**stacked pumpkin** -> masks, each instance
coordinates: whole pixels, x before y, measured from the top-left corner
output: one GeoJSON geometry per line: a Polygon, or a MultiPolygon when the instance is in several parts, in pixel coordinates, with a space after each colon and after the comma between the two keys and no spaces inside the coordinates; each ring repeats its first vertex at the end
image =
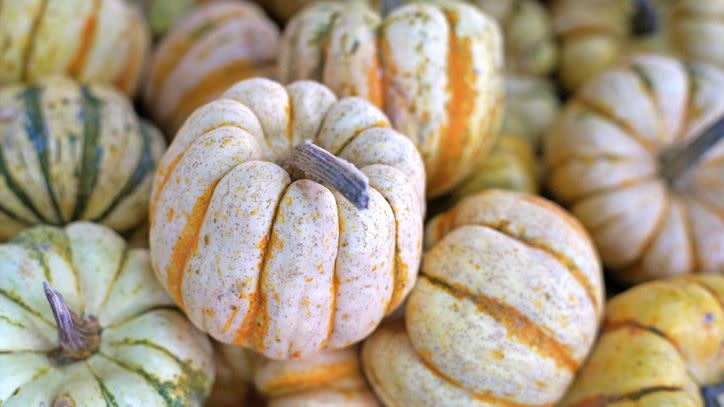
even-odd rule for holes
{"type": "Polygon", "coordinates": [[[258,5],[238,0],[128,1],[0,0],[0,167],[0,260],[0,406],[234,406],[267,402],[272,406],[362,406],[619,405],[702,405],[699,386],[717,385],[724,377],[721,355],[724,283],[718,274],[695,274],[639,285],[605,303],[600,256],[614,280],[628,284],[699,271],[724,272],[724,142],[720,142],[724,111],[724,73],[714,66],[649,55],[620,60],[630,50],[642,48],[718,61],[715,15],[720,3],[672,2],[555,2],[552,19],[563,44],[560,76],[567,87],[580,89],[558,114],[558,95],[548,79],[559,62],[545,6],[536,1],[353,1],[293,2],[259,1],[285,24],[283,35],[258,5]],[[628,29],[635,11],[657,11],[660,30],[630,46],[628,29]],[[549,189],[581,222],[535,192],[544,176],[549,189]],[[424,223],[429,197],[453,207],[424,223]],[[135,96],[166,137],[136,114],[130,99],[135,96]],[[536,163],[541,149],[546,161],[546,175],[536,163]]]}

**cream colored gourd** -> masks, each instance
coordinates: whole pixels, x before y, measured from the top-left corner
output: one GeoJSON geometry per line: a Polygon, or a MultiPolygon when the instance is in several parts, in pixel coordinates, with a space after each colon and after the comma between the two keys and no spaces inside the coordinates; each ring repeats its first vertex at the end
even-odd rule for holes
{"type": "Polygon", "coordinates": [[[275,361],[267,359],[258,363],[255,370],[254,380],[258,391],[269,399],[268,407],[375,407],[379,405],[367,386],[359,364],[359,351],[357,347],[340,350],[326,351],[302,360],[275,361]]]}
{"type": "Polygon", "coordinates": [[[614,297],[607,305],[605,324],[601,338],[562,403],[561,407],[582,407],[596,405],[612,405],[617,402],[624,405],[687,407],[704,407],[699,387],[721,383],[724,378],[724,355],[721,351],[721,344],[724,340],[724,277],[718,274],[699,274],[642,284],[614,297]]]}
{"type": "Polygon", "coordinates": [[[174,303],[154,279],[147,250],[128,248],[122,238],[109,229],[96,224],[79,222],[63,228],[40,226],[27,229],[12,241],[0,246],[0,394],[0,404],[4,407],[48,406],[55,407],[111,405],[153,407],[180,406],[202,406],[211,386],[214,375],[211,345],[206,337],[194,328],[179,311],[171,307],[174,303]],[[43,285],[44,280],[59,291],[62,298],[50,289],[44,296],[43,285]],[[66,318],[61,325],[66,339],[59,339],[58,314],[66,318]],[[49,305],[50,297],[56,302],[56,316],[49,305]],[[68,343],[80,344],[78,351],[67,347],[68,343]]]}
{"type": "Polygon", "coordinates": [[[63,225],[76,220],[89,220],[106,225],[124,234],[132,234],[141,230],[146,221],[153,171],[165,148],[164,140],[158,131],[145,121],[140,120],[124,95],[107,86],[79,84],[72,80],[59,77],[49,77],[32,86],[17,85],[0,88],[0,224],[0,241],[5,241],[30,225],[47,224],[63,225]]]}
{"type": "Polygon", "coordinates": [[[129,94],[134,94],[150,47],[150,34],[143,18],[135,8],[126,4],[123,0],[0,0],[0,36],[3,44],[0,48],[0,87],[22,82],[36,82],[51,74],[64,74],[84,82],[111,84],[129,94]]]}
{"type": "Polygon", "coordinates": [[[505,41],[505,60],[506,70],[510,72],[535,76],[544,76],[552,72],[557,64],[557,45],[555,40],[551,22],[546,9],[538,0],[467,0],[477,6],[484,12],[496,19],[499,23],[503,32],[505,41]]]}
{"type": "Polygon", "coordinates": [[[663,177],[669,161],[662,161],[662,155],[667,149],[690,140],[724,115],[724,72],[712,66],[697,64],[684,64],[672,58],[657,56],[639,56],[585,84],[566,106],[546,137],[545,150],[549,189],[556,198],[567,205],[589,230],[605,263],[617,280],[630,284],[661,277],[690,273],[696,270],[717,272],[724,270],[724,141],[713,147],[689,173],[673,182],[663,177]]]}
{"type": "Polygon", "coordinates": [[[275,359],[298,358],[327,349],[343,348],[366,337],[387,313],[395,309],[413,286],[420,258],[424,207],[424,169],[419,153],[408,139],[391,129],[384,114],[360,98],[337,99],[329,89],[317,83],[300,81],[286,87],[263,78],[241,81],[226,92],[221,98],[198,109],[185,123],[158,167],[151,204],[151,251],[156,275],[196,326],[222,342],[249,347],[275,359]],[[307,138],[329,152],[357,166],[369,179],[369,209],[359,210],[338,192],[307,178],[294,180],[283,166],[307,138]]]}
{"type": "Polygon", "coordinates": [[[534,151],[525,140],[518,136],[503,134],[499,138],[497,143],[490,154],[478,165],[473,174],[464,180],[452,193],[450,197],[450,203],[457,203],[466,197],[487,189],[503,189],[523,192],[534,194],[538,193],[538,166],[534,151]]]}
{"type": "Polygon", "coordinates": [[[206,403],[206,407],[242,407],[250,405],[247,401],[249,397],[249,390],[253,381],[254,366],[260,358],[254,354],[249,350],[229,345],[224,345],[214,342],[214,357],[216,372],[213,388],[206,403]]]}
{"type": "Polygon", "coordinates": [[[425,254],[420,277],[407,302],[404,324],[394,322],[377,330],[364,344],[362,358],[364,371],[375,392],[386,406],[437,406],[551,405],[561,398],[593,344],[603,307],[603,286],[600,265],[591,241],[577,221],[558,207],[542,198],[510,191],[490,190],[465,199],[450,211],[431,219],[426,228],[425,254]]]}
{"type": "Polygon", "coordinates": [[[226,1],[224,0],[126,0],[126,1],[139,7],[145,16],[152,33],[156,37],[160,37],[166,34],[176,22],[185,16],[195,5],[206,2],[215,1],[226,1]]]}
{"type": "Polygon", "coordinates": [[[502,38],[497,24],[474,7],[458,2],[415,3],[397,8],[384,19],[360,2],[321,2],[304,9],[291,20],[285,29],[280,47],[278,77],[283,84],[302,79],[315,79],[325,84],[339,96],[358,96],[366,99],[386,112],[394,128],[409,137],[422,153],[428,177],[427,196],[436,197],[448,192],[473,170],[478,161],[491,149],[497,135],[502,107],[502,38]]]}
{"type": "Polygon", "coordinates": [[[515,135],[526,140],[536,152],[540,149],[541,138],[560,110],[560,102],[556,93],[555,88],[549,79],[507,74],[505,78],[505,108],[501,133],[515,135]]]}
{"type": "Polygon", "coordinates": [[[272,75],[278,49],[279,33],[275,24],[254,3],[227,0],[198,5],[176,24],[155,50],[145,80],[143,98],[147,110],[170,139],[195,109],[217,97],[236,82],[252,77],[272,75]]]}

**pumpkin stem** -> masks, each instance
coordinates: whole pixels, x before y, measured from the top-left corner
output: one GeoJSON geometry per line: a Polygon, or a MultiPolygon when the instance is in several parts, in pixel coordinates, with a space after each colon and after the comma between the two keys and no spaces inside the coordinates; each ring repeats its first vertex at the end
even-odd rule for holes
{"type": "Polygon", "coordinates": [[[101,327],[97,320],[92,316],[81,318],[68,308],[61,294],[44,281],[43,284],[45,295],[49,303],[56,322],[60,344],[60,348],[51,352],[51,359],[55,361],[59,364],[63,364],[86,359],[98,350],[100,339],[101,327]]]}
{"type": "Polygon", "coordinates": [[[397,8],[402,4],[402,0],[381,0],[381,8],[380,12],[383,18],[390,14],[393,10],[397,8]]]}
{"type": "Polygon", "coordinates": [[[335,188],[350,202],[358,209],[367,209],[369,200],[368,185],[368,178],[352,164],[332,154],[310,142],[305,142],[294,147],[288,159],[289,166],[301,172],[304,176],[321,183],[325,183],[335,188]]]}
{"type": "Polygon", "coordinates": [[[635,6],[635,12],[632,23],[633,34],[637,36],[642,36],[650,34],[658,30],[660,25],[660,17],[659,12],[653,4],[651,0],[634,0],[635,6]]]}
{"type": "Polygon", "coordinates": [[[724,116],[711,126],[686,144],[674,146],[662,152],[659,158],[661,175],[665,179],[673,186],[690,168],[700,161],[702,157],[724,137],[724,116]]]}
{"type": "Polygon", "coordinates": [[[702,390],[702,395],[704,399],[706,407],[724,407],[724,383],[718,385],[703,387],[702,390]]]}

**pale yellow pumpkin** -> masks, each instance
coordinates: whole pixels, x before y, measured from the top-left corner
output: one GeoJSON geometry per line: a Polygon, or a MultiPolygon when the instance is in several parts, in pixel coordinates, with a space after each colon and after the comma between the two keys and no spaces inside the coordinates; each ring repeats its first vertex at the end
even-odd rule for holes
{"type": "Polygon", "coordinates": [[[264,360],[258,362],[255,369],[254,380],[258,391],[269,399],[268,407],[375,407],[379,405],[369,389],[362,374],[359,362],[359,354],[357,346],[347,349],[322,352],[302,360],[288,360],[284,361],[264,360]]]}
{"type": "Polygon", "coordinates": [[[536,152],[539,150],[542,136],[551,124],[560,109],[560,102],[556,93],[555,88],[549,79],[507,74],[505,78],[505,109],[501,133],[519,136],[526,140],[536,152]]]}
{"type": "Polygon", "coordinates": [[[724,115],[724,72],[712,66],[697,64],[685,65],[675,59],[659,56],[639,56],[589,82],[569,101],[547,135],[545,142],[545,157],[548,170],[548,186],[553,195],[568,206],[590,232],[605,263],[617,280],[630,284],[661,277],[700,271],[724,272],[724,141],[713,147],[693,169],[675,181],[665,179],[663,173],[669,164],[661,158],[667,149],[692,139],[724,115]]]}
{"type": "Polygon", "coordinates": [[[200,5],[189,12],[163,39],[155,50],[145,80],[143,95],[144,104],[151,115],[164,131],[167,137],[171,138],[187,118],[195,109],[217,97],[236,82],[251,77],[272,75],[278,48],[278,29],[259,7],[250,2],[229,0],[200,5]]]}
{"type": "Polygon", "coordinates": [[[578,222],[558,207],[542,198],[510,191],[490,190],[465,199],[450,211],[431,220],[426,227],[426,249],[421,274],[408,300],[405,312],[405,326],[394,322],[379,329],[364,344],[362,358],[364,371],[373,389],[386,406],[437,406],[551,405],[560,399],[593,345],[603,306],[603,288],[601,267],[592,243],[578,222]]]}
{"type": "Polygon", "coordinates": [[[724,334],[724,277],[717,274],[700,274],[667,280],[649,282],[635,287],[611,299],[606,308],[606,316],[602,336],[561,404],[565,407],[583,407],[615,404],[649,406],[704,407],[699,386],[718,384],[724,379],[724,354],[721,350],[724,334]]]}
{"type": "Polygon", "coordinates": [[[150,33],[143,18],[137,10],[122,0],[0,0],[0,36],[3,44],[0,48],[0,86],[24,82],[35,82],[50,74],[64,74],[84,82],[110,83],[130,95],[135,92],[150,46],[150,33]]]}
{"type": "Polygon", "coordinates": [[[424,207],[424,170],[421,157],[410,140],[390,128],[386,116],[372,105],[358,98],[337,99],[328,88],[313,82],[298,82],[285,87],[273,81],[258,78],[240,82],[215,101],[200,108],[186,121],[161,161],[155,179],[150,212],[152,261],[159,279],[198,327],[222,342],[250,347],[274,359],[303,357],[325,349],[337,349],[353,344],[368,335],[386,314],[394,310],[413,286],[420,258],[424,207]],[[337,191],[307,178],[294,181],[283,166],[305,140],[309,138],[327,151],[358,166],[369,180],[369,208],[359,210],[337,191]]]}
{"type": "Polygon", "coordinates": [[[365,98],[386,112],[395,128],[410,138],[421,152],[428,176],[427,196],[436,197],[448,192],[472,171],[479,160],[487,154],[494,144],[502,112],[502,38],[497,23],[472,6],[458,2],[415,3],[396,8],[384,19],[362,3],[352,2],[321,2],[305,8],[290,21],[284,31],[279,56],[278,77],[283,84],[302,79],[315,79],[327,85],[339,96],[357,96],[365,98]]]}
{"type": "Polygon", "coordinates": [[[4,407],[140,406],[147,407],[187,406],[200,407],[208,394],[214,377],[212,349],[207,337],[200,332],[173,306],[173,302],[154,278],[147,249],[129,249],[122,238],[106,227],[86,222],[77,222],[64,227],[38,226],[27,229],[10,242],[0,245],[0,386],[0,404],[4,407]],[[44,294],[44,282],[55,288],[47,287],[44,294]]]}
{"type": "Polygon", "coordinates": [[[224,0],[126,0],[128,3],[133,4],[140,8],[143,13],[154,36],[159,37],[164,35],[170,30],[173,25],[191,10],[196,5],[200,3],[214,1],[226,1],[224,0]]]}
{"type": "Polygon", "coordinates": [[[60,77],[49,77],[32,86],[17,85],[0,88],[0,241],[7,240],[27,226],[38,224],[64,225],[75,220],[89,220],[103,224],[127,235],[142,232],[146,221],[152,180],[155,167],[165,149],[164,140],[159,131],[145,121],[140,120],[123,94],[107,86],[79,84],[72,80],[60,77]]]}

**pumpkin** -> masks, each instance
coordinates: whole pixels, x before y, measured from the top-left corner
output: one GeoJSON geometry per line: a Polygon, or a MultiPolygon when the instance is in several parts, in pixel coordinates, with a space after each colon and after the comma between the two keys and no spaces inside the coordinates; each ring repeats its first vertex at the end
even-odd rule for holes
{"type": "Polygon", "coordinates": [[[471,173],[478,161],[492,148],[499,125],[502,99],[502,38],[496,23],[473,7],[463,3],[451,2],[410,4],[397,8],[383,20],[361,2],[320,2],[304,9],[291,20],[283,33],[280,50],[278,76],[281,82],[287,83],[302,79],[313,79],[325,83],[339,96],[359,96],[384,109],[395,128],[413,140],[423,156],[428,177],[428,197],[437,197],[449,191],[471,173]]]}
{"type": "Polygon", "coordinates": [[[267,76],[273,73],[278,44],[278,28],[266,17],[261,9],[252,3],[237,1],[224,1],[200,5],[192,10],[162,39],[154,53],[145,79],[143,99],[147,110],[169,138],[176,132],[186,119],[195,109],[217,97],[232,85],[243,79],[259,76],[267,76]]]}
{"type": "Polygon", "coordinates": [[[415,281],[421,248],[424,207],[424,170],[421,157],[410,140],[391,129],[384,114],[359,97],[338,100],[328,88],[306,80],[286,86],[259,77],[235,84],[221,98],[202,107],[189,117],[160,163],[154,183],[150,214],[152,259],[157,276],[196,326],[222,342],[248,347],[274,359],[300,358],[326,349],[338,349],[362,340],[403,300],[415,281]],[[319,145],[304,142],[309,138],[319,145]]]}
{"type": "Polygon", "coordinates": [[[716,17],[724,12],[724,0],[583,0],[556,0],[552,11],[555,30],[561,42],[560,78],[567,89],[574,89],[598,74],[614,66],[622,57],[634,51],[665,53],[688,60],[710,63],[724,68],[724,47],[720,41],[724,26],[716,17]]]}
{"type": "Polygon", "coordinates": [[[161,134],[147,123],[139,120],[130,104],[122,94],[108,87],[99,85],[80,85],[69,79],[53,77],[30,86],[17,85],[0,88],[0,240],[5,241],[27,226],[41,223],[61,225],[77,220],[90,220],[101,223],[121,232],[130,234],[143,227],[146,217],[154,168],[165,147],[161,134]]]}
{"type": "Polygon", "coordinates": [[[205,405],[208,407],[241,407],[246,405],[250,385],[253,379],[253,371],[257,357],[251,352],[245,349],[233,346],[220,344],[215,342],[215,349],[214,356],[216,371],[214,384],[210,395],[205,405]]]}
{"type": "Polygon", "coordinates": [[[55,407],[111,405],[118,406],[201,406],[213,382],[213,363],[211,346],[207,338],[193,327],[178,310],[172,307],[172,301],[153,277],[148,251],[143,249],[129,249],[122,238],[104,226],[78,221],[63,228],[42,225],[27,229],[10,242],[0,245],[0,377],[0,403],[5,407],[50,406],[55,407]]]}
{"type": "Polygon", "coordinates": [[[78,0],[1,0],[0,5],[0,36],[3,40],[3,45],[0,49],[0,87],[20,82],[35,82],[50,74],[65,74],[82,81],[111,84],[131,95],[136,88],[150,45],[150,36],[144,20],[137,11],[122,0],[100,0],[96,1],[78,0]]]}
{"type": "Polygon", "coordinates": [[[340,350],[326,351],[302,360],[290,360],[280,361],[267,359],[259,363],[255,370],[254,379],[257,390],[269,399],[268,407],[377,407],[378,403],[367,386],[360,367],[357,347],[340,350]]]}
{"type": "Polygon", "coordinates": [[[523,138],[531,145],[536,152],[539,150],[542,136],[553,121],[560,108],[560,103],[554,87],[549,79],[515,75],[505,75],[505,108],[503,122],[501,130],[502,134],[512,134],[523,138]]]}
{"type": "Polygon", "coordinates": [[[523,139],[517,136],[502,134],[492,151],[478,166],[471,176],[462,183],[452,192],[450,202],[455,203],[466,197],[488,189],[505,189],[536,194],[538,190],[538,169],[535,154],[530,145],[523,139]]]}
{"type": "Polygon", "coordinates": [[[174,24],[192,9],[197,4],[215,0],[126,0],[130,3],[140,7],[146,17],[152,33],[156,38],[166,34],[174,24]]]}
{"type": "Polygon", "coordinates": [[[535,76],[544,76],[550,73],[555,69],[557,61],[557,48],[551,22],[545,7],[537,0],[468,0],[468,2],[476,5],[483,11],[497,20],[501,26],[505,41],[505,51],[506,71],[535,76]]]}
{"type": "Polygon", "coordinates": [[[407,301],[404,324],[393,322],[379,329],[363,344],[362,363],[366,376],[379,398],[388,406],[443,406],[550,405],[561,398],[594,342],[602,310],[603,290],[601,267],[592,243],[578,222],[558,207],[542,198],[512,191],[489,190],[467,198],[451,210],[432,219],[426,227],[426,252],[419,278],[407,301]]]}
{"type": "Polygon", "coordinates": [[[629,403],[644,406],[704,406],[698,386],[720,383],[724,377],[724,355],[721,351],[721,344],[724,339],[724,277],[718,274],[698,274],[641,284],[615,297],[607,304],[605,322],[601,337],[561,405],[570,407],[629,403]]]}
{"type": "Polygon", "coordinates": [[[641,55],[585,84],[566,106],[546,136],[545,159],[549,174],[548,188],[557,199],[569,206],[590,232],[606,265],[615,279],[628,284],[700,270],[715,272],[724,271],[724,143],[720,142],[703,155],[702,161],[682,174],[671,174],[675,167],[670,150],[692,140],[724,114],[724,72],[712,66],[699,64],[684,65],[675,59],[661,56],[641,55]]]}

